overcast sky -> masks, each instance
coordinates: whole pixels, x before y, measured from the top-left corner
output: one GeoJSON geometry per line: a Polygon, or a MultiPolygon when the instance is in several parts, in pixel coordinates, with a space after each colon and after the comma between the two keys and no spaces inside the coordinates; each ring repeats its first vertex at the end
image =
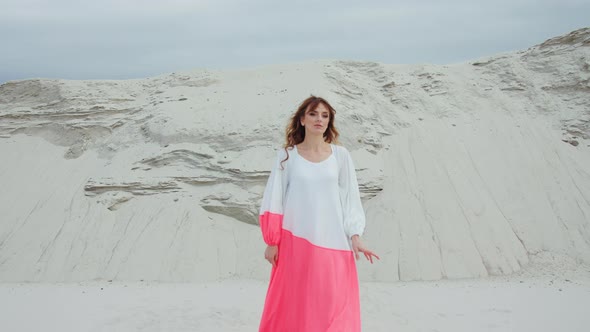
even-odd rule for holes
{"type": "Polygon", "coordinates": [[[443,64],[461,62],[488,55],[527,48],[550,38],[590,25],[590,0],[503,0],[487,1],[469,0],[423,1],[418,0],[378,1],[318,0],[314,1],[256,0],[234,1],[212,0],[106,0],[96,1],[74,0],[0,0],[0,82],[15,79],[43,77],[76,79],[125,78],[141,78],[176,71],[200,68],[223,69],[243,68],[269,64],[300,62],[315,59],[369,60],[385,63],[428,63],[443,64]]]}

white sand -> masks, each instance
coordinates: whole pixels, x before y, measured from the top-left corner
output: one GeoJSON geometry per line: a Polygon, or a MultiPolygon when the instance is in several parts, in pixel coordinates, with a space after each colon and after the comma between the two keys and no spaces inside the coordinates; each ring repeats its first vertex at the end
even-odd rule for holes
{"type": "Polygon", "coordinates": [[[0,87],[0,217],[0,281],[74,282],[99,279],[124,281],[207,282],[235,276],[263,281],[265,262],[258,259],[264,247],[257,223],[258,206],[276,148],[282,143],[286,121],[301,100],[312,93],[326,97],[337,109],[336,121],[344,145],[353,153],[367,217],[366,243],[383,257],[380,265],[360,268],[361,281],[431,280],[511,274],[527,264],[529,255],[547,251],[564,254],[590,264],[590,97],[587,89],[590,28],[525,51],[495,56],[477,62],[446,66],[420,65],[404,66],[342,61],[321,61],[221,72],[203,70],[129,81],[91,81],[39,80],[8,83],[0,87]]]}
{"type": "Polygon", "coordinates": [[[180,331],[184,330],[227,331],[256,330],[270,268],[262,258],[264,244],[257,223],[258,206],[276,148],[283,142],[284,125],[301,100],[311,94],[323,96],[337,108],[336,122],[343,144],[352,152],[367,216],[365,242],[383,258],[377,265],[361,264],[363,323],[366,331],[587,331],[590,325],[582,310],[589,307],[590,221],[590,75],[590,29],[584,29],[523,51],[493,56],[474,62],[446,66],[424,65],[401,66],[367,62],[321,61],[220,72],[200,70],[137,80],[110,81],[27,80],[0,85],[0,331],[180,331]],[[456,281],[405,282],[407,281],[482,278],[456,281]]]}
{"type": "MultiPolygon", "coordinates": [[[[403,331],[474,332],[487,331],[552,332],[556,331],[585,332],[590,324],[590,318],[587,314],[590,306],[590,266],[577,264],[573,259],[547,254],[534,256],[528,267],[510,276],[473,279],[386,283],[363,282],[360,289],[363,331],[403,331]]],[[[107,331],[256,331],[261,313],[267,286],[266,281],[230,278],[222,281],[205,283],[117,282],[100,281],[77,283],[0,283],[0,331],[94,332],[107,331]]]]}
{"type": "MultiPolygon", "coordinates": [[[[71,332],[101,331],[256,331],[261,313],[266,287],[266,282],[248,279],[240,279],[209,283],[188,284],[99,282],[76,284],[0,284],[0,309],[3,317],[0,321],[0,331],[24,331],[71,332]]],[[[486,279],[432,281],[428,282],[361,283],[362,331],[404,331],[473,332],[486,331],[553,332],[558,331],[585,332],[590,324],[590,317],[587,313],[590,306],[590,283],[556,277],[549,279],[490,278],[486,279]]]]}

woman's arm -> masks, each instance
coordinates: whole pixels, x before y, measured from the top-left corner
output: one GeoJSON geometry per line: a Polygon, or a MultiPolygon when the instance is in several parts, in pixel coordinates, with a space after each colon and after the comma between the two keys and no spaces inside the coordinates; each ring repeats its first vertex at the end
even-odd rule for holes
{"type": "Polygon", "coordinates": [[[360,238],[364,231],[366,222],[365,215],[360,196],[354,163],[350,154],[347,149],[341,147],[344,156],[340,160],[341,162],[339,174],[339,179],[340,193],[343,212],[343,221],[345,232],[350,239],[355,258],[359,260],[359,252],[362,252],[369,261],[373,264],[373,257],[380,259],[377,255],[365,247],[360,238]]]}

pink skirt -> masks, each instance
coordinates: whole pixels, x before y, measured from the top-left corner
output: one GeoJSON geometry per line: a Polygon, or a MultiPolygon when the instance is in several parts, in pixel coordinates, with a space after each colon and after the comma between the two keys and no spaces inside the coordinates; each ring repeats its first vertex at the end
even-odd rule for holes
{"type": "Polygon", "coordinates": [[[262,332],[337,332],[356,332],[361,331],[358,276],[353,252],[349,250],[339,250],[320,247],[312,244],[304,238],[294,236],[291,232],[283,229],[278,249],[279,253],[277,267],[272,267],[271,276],[259,329],[262,332]]]}

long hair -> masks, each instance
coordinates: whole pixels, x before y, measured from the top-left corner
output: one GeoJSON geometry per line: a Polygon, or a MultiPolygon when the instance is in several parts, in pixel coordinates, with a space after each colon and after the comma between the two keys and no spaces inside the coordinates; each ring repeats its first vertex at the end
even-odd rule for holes
{"type": "Polygon", "coordinates": [[[339,133],[335,127],[334,122],[336,111],[324,98],[311,95],[301,103],[296,112],[292,116],[286,128],[286,133],[285,135],[286,141],[283,147],[287,155],[286,159],[281,161],[281,168],[283,162],[289,159],[289,154],[287,149],[296,145],[304,141],[305,135],[305,127],[301,125],[300,121],[304,116],[307,110],[311,111],[316,109],[322,103],[329,111],[329,120],[328,125],[323,135],[325,142],[337,144],[339,133]]]}

